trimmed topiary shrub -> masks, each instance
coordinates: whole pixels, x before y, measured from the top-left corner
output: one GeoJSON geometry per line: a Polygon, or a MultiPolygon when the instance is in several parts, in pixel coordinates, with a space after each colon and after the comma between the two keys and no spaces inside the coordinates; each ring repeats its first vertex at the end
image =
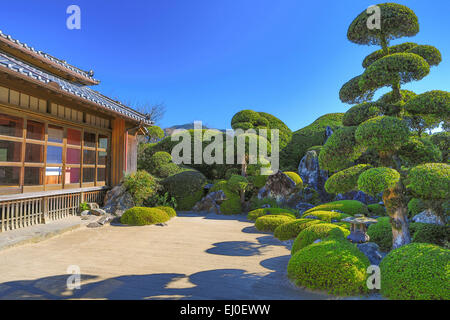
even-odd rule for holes
{"type": "Polygon", "coordinates": [[[255,226],[257,230],[267,232],[274,232],[275,229],[279,226],[288,222],[294,221],[296,219],[289,216],[283,215],[268,215],[257,218],[255,222],[255,226]]]}
{"type": "Polygon", "coordinates": [[[400,148],[398,153],[403,165],[407,167],[412,167],[424,163],[441,162],[442,158],[442,153],[437,146],[432,143],[429,137],[422,137],[412,136],[409,138],[409,142],[400,148]]]}
{"type": "Polygon", "coordinates": [[[410,223],[410,231],[412,235],[412,242],[433,244],[448,248],[450,240],[450,226],[444,226],[432,224],[422,223],[410,223]]]}
{"type": "Polygon", "coordinates": [[[301,178],[297,173],[289,171],[287,171],[283,173],[288,176],[291,180],[293,180],[296,185],[296,187],[298,190],[302,190],[303,188],[303,182],[301,178]]]}
{"type": "Polygon", "coordinates": [[[320,239],[324,239],[329,237],[345,239],[350,233],[350,231],[346,229],[336,225],[328,223],[321,223],[311,225],[306,228],[299,233],[294,242],[291,251],[292,255],[296,253],[297,251],[302,249],[309,245],[313,244],[316,240],[320,239]]]}
{"type": "Polygon", "coordinates": [[[155,195],[159,189],[159,185],[153,176],[144,170],[139,170],[137,171],[125,176],[124,181],[124,185],[133,198],[134,203],[138,206],[142,205],[146,199],[155,195]]]}
{"type": "Polygon", "coordinates": [[[167,192],[176,199],[177,203],[177,208],[180,210],[189,210],[202,198],[204,191],[204,186],[206,183],[206,179],[203,174],[197,171],[185,171],[180,173],[170,176],[163,180],[162,183],[167,192]]]}
{"type": "Polygon", "coordinates": [[[369,235],[371,243],[372,241],[379,245],[380,249],[384,251],[388,251],[391,250],[393,242],[392,227],[390,223],[390,217],[381,217],[377,219],[378,223],[373,224],[368,227],[367,234],[369,235]]]}
{"type": "Polygon", "coordinates": [[[315,211],[337,211],[345,213],[350,215],[361,214],[367,214],[368,212],[367,206],[361,202],[356,200],[340,200],[319,205],[304,212],[305,215],[311,213],[315,211]]]}
{"type": "Polygon", "coordinates": [[[425,204],[421,199],[417,198],[412,198],[408,203],[408,210],[411,216],[414,216],[422,212],[427,209],[425,204]]]}
{"type": "Polygon", "coordinates": [[[170,220],[170,216],[164,211],[156,208],[140,207],[134,207],[125,211],[123,215],[121,216],[120,220],[122,224],[138,226],[155,224],[159,223],[163,223],[170,220]]]}
{"type": "Polygon", "coordinates": [[[417,166],[411,169],[408,176],[409,180],[408,188],[416,195],[424,199],[450,199],[450,165],[442,163],[429,163],[417,166]]]}
{"type": "Polygon", "coordinates": [[[326,180],[325,185],[325,190],[329,193],[333,194],[344,193],[357,189],[357,184],[359,176],[361,173],[373,167],[369,164],[360,164],[338,172],[334,174],[326,180]]]}
{"type": "Polygon", "coordinates": [[[372,118],[380,115],[380,110],[378,104],[372,102],[363,103],[352,107],[344,114],[343,121],[344,126],[357,126],[363,122],[372,118]]]}
{"type": "Polygon", "coordinates": [[[296,252],[289,261],[287,270],[288,276],[296,285],[303,286],[314,289],[326,290],[329,294],[344,295],[352,295],[366,293],[368,289],[366,283],[367,276],[366,271],[370,263],[367,257],[352,244],[345,240],[339,239],[329,239],[315,244],[312,244],[296,252]]]}
{"type": "Polygon", "coordinates": [[[256,209],[249,212],[247,216],[247,220],[254,221],[258,218],[267,215],[285,215],[291,217],[295,219],[295,215],[293,211],[289,209],[279,208],[259,208],[261,209],[256,209]]]}
{"type": "Polygon", "coordinates": [[[381,291],[382,295],[390,299],[409,300],[450,300],[450,250],[430,244],[416,243],[412,243],[396,249],[389,253],[380,263],[381,275],[381,291]]]}
{"type": "Polygon", "coordinates": [[[280,240],[283,241],[291,239],[295,239],[300,232],[310,226],[314,224],[319,224],[324,222],[320,220],[306,219],[297,219],[293,221],[283,224],[277,227],[274,232],[274,236],[280,240]]]}
{"type": "Polygon", "coordinates": [[[400,174],[395,170],[390,168],[382,167],[378,167],[376,168],[372,168],[363,172],[358,179],[358,189],[369,194],[374,196],[388,189],[394,188],[400,179],[400,174]]]}
{"type": "Polygon", "coordinates": [[[173,207],[163,206],[157,206],[159,207],[155,207],[155,209],[158,209],[163,211],[166,212],[167,215],[171,218],[176,216],[177,215],[175,209],[171,208],[173,207]]]}
{"type": "Polygon", "coordinates": [[[314,211],[312,212],[302,216],[302,218],[310,218],[314,219],[315,217],[322,221],[331,222],[335,220],[339,221],[345,218],[349,217],[351,216],[347,214],[334,211],[314,211]]]}
{"type": "Polygon", "coordinates": [[[258,175],[254,176],[248,176],[247,178],[250,183],[256,188],[258,189],[262,188],[266,184],[268,177],[267,175],[258,175]]]}
{"type": "Polygon", "coordinates": [[[387,215],[386,208],[382,205],[377,203],[375,204],[371,204],[367,206],[369,211],[371,215],[380,216],[385,216],[387,215]]]}
{"type": "Polygon", "coordinates": [[[210,190],[210,192],[220,191],[219,190],[223,191],[227,199],[221,203],[220,208],[220,213],[228,215],[235,214],[239,214],[242,212],[242,208],[239,194],[236,192],[230,189],[228,182],[225,180],[221,180],[214,185],[210,190]]]}

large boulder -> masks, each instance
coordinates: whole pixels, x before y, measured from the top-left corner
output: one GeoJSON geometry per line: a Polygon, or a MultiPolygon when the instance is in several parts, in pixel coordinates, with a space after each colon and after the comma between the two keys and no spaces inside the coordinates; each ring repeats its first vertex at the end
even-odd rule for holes
{"type": "Polygon", "coordinates": [[[118,217],[121,217],[124,212],[129,209],[135,206],[135,204],[131,195],[126,189],[124,185],[119,185],[107,192],[104,200],[104,204],[103,210],[107,213],[109,213],[118,217]]]}
{"type": "Polygon", "coordinates": [[[376,243],[372,242],[367,242],[365,243],[357,244],[357,248],[367,257],[372,265],[379,265],[381,261],[384,257],[387,254],[381,252],[379,247],[376,243]]]}
{"type": "Polygon", "coordinates": [[[198,212],[212,212],[218,214],[220,214],[220,205],[223,201],[227,200],[225,193],[221,190],[215,192],[211,192],[196,203],[192,210],[198,212]]]}
{"type": "Polygon", "coordinates": [[[413,222],[417,222],[424,223],[440,225],[445,225],[445,222],[437,215],[436,215],[432,210],[428,209],[414,216],[412,219],[413,222]]]}
{"type": "Polygon", "coordinates": [[[268,177],[267,181],[264,187],[259,190],[258,197],[259,199],[268,198],[274,199],[279,203],[285,203],[289,198],[293,194],[297,191],[295,182],[285,174],[279,170],[278,172],[268,177]]]}
{"type": "Polygon", "coordinates": [[[298,172],[303,181],[303,185],[307,185],[312,188],[318,192],[322,201],[330,201],[330,195],[325,191],[324,187],[325,183],[328,178],[328,172],[320,169],[317,151],[313,150],[307,152],[305,156],[301,160],[298,168],[298,172]]]}

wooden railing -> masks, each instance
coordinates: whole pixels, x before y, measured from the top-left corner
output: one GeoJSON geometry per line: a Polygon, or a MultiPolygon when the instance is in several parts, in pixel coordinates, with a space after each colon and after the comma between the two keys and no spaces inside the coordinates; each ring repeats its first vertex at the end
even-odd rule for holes
{"type": "Polygon", "coordinates": [[[99,187],[91,188],[53,191],[41,193],[0,196],[0,231],[6,231],[49,222],[65,218],[71,215],[76,215],[81,202],[95,202],[102,206],[104,197],[108,189],[104,187],[98,188],[99,187]]]}

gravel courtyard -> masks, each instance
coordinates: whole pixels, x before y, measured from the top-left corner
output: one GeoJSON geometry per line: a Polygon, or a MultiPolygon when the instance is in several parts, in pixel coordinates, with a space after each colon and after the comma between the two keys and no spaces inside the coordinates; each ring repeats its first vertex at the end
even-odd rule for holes
{"type": "Polygon", "coordinates": [[[308,292],[293,286],[286,279],[286,268],[290,252],[282,243],[268,234],[258,232],[244,217],[212,215],[202,216],[190,214],[182,214],[169,222],[167,226],[155,226],[133,227],[113,225],[98,229],[82,228],[45,241],[4,250],[0,252],[0,299],[274,299],[323,299],[331,296],[308,292]],[[70,265],[79,267],[81,272],[81,289],[67,290],[68,269],[70,265]]]}

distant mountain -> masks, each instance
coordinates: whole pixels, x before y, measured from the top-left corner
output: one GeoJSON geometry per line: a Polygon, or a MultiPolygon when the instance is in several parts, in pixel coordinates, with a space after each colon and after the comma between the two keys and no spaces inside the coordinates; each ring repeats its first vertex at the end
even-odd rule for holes
{"type": "MultiPolygon", "coordinates": [[[[172,135],[175,130],[179,129],[183,129],[187,130],[194,129],[194,123],[186,123],[188,124],[177,125],[167,128],[163,129],[167,137],[168,136],[172,135]]],[[[202,128],[205,129],[209,129],[218,130],[222,132],[226,132],[225,131],[224,129],[218,129],[210,128],[204,125],[202,125],[202,128]]]]}

